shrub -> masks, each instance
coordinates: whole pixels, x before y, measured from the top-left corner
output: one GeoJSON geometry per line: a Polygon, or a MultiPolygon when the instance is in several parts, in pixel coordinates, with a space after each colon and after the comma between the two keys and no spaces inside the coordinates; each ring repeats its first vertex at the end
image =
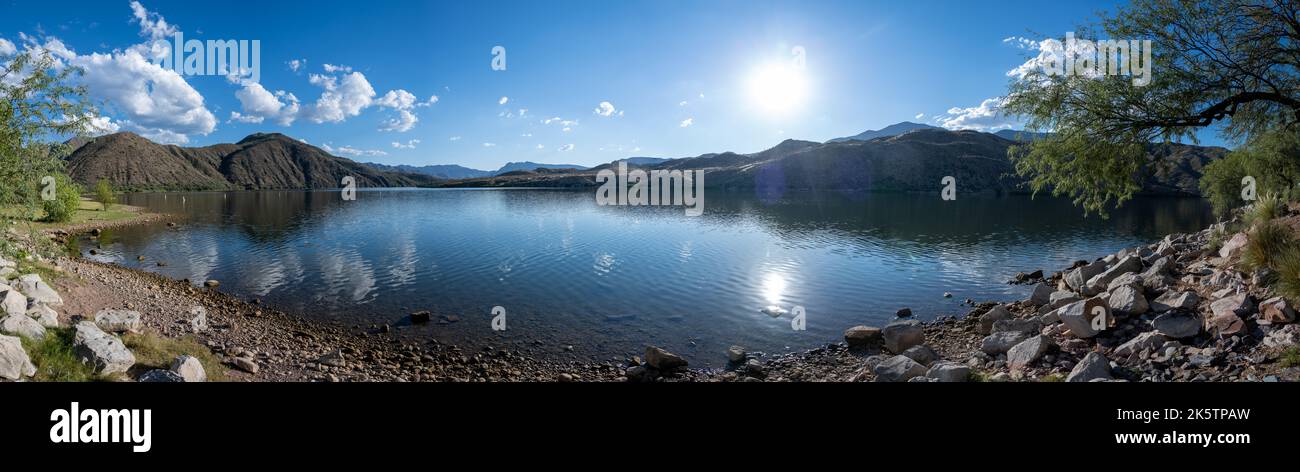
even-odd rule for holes
{"type": "Polygon", "coordinates": [[[1290,300],[1300,300],[1300,250],[1293,246],[1274,257],[1273,264],[1275,268],[1277,279],[1274,289],[1276,293],[1290,300]]]}
{"type": "Polygon", "coordinates": [[[1248,269],[1263,269],[1278,270],[1277,263],[1281,254],[1291,250],[1295,245],[1295,239],[1291,228],[1280,222],[1273,220],[1264,220],[1256,224],[1249,233],[1247,242],[1242,253],[1241,260],[1244,267],[1248,269]]]}
{"type": "Polygon", "coordinates": [[[1240,149],[1230,152],[1226,157],[1205,166],[1200,182],[1203,194],[1210,200],[1218,214],[1223,215],[1235,208],[1250,203],[1242,199],[1243,177],[1250,176],[1256,180],[1256,195],[1275,194],[1280,201],[1289,201],[1299,196],[1292,190],[1300,180],[1300,161],[1294,158],[1300,154],[1300,134],[1293,131],[1276,131],[1261,135],[1240,149]]]}
{"type": "Polygon", "coordinates": [[[106,179],[101,179],[97,182],[95,191],[96,197],[96,201],[100,203],[102,207],[101,210],[106,211],[110,209],[111,205],[118,203],[111,184],[106,179]]]}
{"type": "Polygon", "coordinates": [[[43,200],[43,208],[45,212],[45,220],[51,222],[65,222],[70,221],[80,205],[81,191],[80,186],[65,175],[61,174],[55,177],[54,200],[43,200]]]}

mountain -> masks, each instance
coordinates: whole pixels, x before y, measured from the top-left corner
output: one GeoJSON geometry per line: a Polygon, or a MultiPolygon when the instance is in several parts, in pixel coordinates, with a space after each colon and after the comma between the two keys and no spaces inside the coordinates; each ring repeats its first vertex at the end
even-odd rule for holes
{"type": "Polygon", "coordinates": [[[526,161],[524,162],[511,162],[504,165],[493,174],[500,175],[509,172],[521,170],[532,171],[538,169],[571,169],[584,170],[589,168],[585,166],[569,164],[544,164],[526,161]]]}
{"type": "Polygon", "coordinates": [[[394,166],[376,163],[367,163],[365,164],[377,169],[395,172],[414,173],[427,175],[447,180],[484,177],[494,175],[495,171],[485,171],[452,164],[446,165],[431,165],[421,166],[399,165],[394,166]]]}
{"type": "Polygon", "coordinates": [[[629,165],[642,166],[651,166],[661,164],[669,160],[665,158],[643,157],[629,157],[621,160],[626,161],[629,165]]]}
{"type": "Polygon", "coordinates": [[[344,175],[355,177],[357,187],[393,187],[431,185],[439,180],[426,175],[378,170],[351,160],[331,155],[316,147],[279,133],[253,134],[234,144],[219,144],[203,147],[185,147],[159,144],[130,132],[121,132],[96,138],[84,143],[65,159],[69,174],[80,183],[90,185],[105,178],[119,188],[141,190],[313,189],[322,188],[339,188],[344,175]]]}
{"type": "Polygon", "coordinates": [[[1008,140],[1020,142],[1029,142],[1038,140],[1049,136],[1049,133],[1043,133],[1018,130],[1012,130],[1008,129],[998,131],[994,134],[1008,140]]]}
{"type": "Polygon", "coordinates": [[[828,143],[850,141],[868,141],[875,138],[895,136],[916,130],[925,129],[943,129],[941,128],[924,124],[904,121],[899,123],[893,124],[879,130],[868,130],[856,135],[848,137],[835,138],[828,141],[828,143]]]}
{"type": "MultiPolygon", "coordinates": [[[[653,170],[705,170],[705,187],[752,190],[769,196],[787,190],[808,190],[910,192],[937,192],[944,176],[956,177],[959,192],[1003,194],[1027,192],[1024,179],[1016,175],[1007,150],[1018,143],[994,134],[968,130],[958,131],[929,127],[867,141],[851,140],[822,143],[794,140],[786,140],[767,150],[749,154],[725,152],[671,160],[641,168],[653,170]]],[[[1205,165],[1226,155],[1227,149],[1174,144],[1151,144],[1147,166],[1139,177],[1145,194],[1172,195],[1199,195],[1197,182],[1205,165]]],[[[459,181],[443,185],[463,187],[595,187],[595,172],[612,166],[607,164],[593,169],[556,174],[528,173],[459,181]]]]}

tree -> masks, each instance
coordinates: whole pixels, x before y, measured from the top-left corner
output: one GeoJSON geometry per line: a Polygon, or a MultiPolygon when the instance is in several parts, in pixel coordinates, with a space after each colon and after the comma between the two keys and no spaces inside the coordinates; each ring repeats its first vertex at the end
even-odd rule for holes
{"type": "Polygon", "coordinates": [[[53,181],[53,199],[46,199],[42,195],[45,220],[51,222],[65,222],[70,221],[80,205],[81,197],[81,187],[64,174],[59,174],[53,181]]]}
{"type": "Polygon", "coordinates": [[[110,183],[106,179],[101,179],[97,182],[95,191],[96,195],[96,199],[101,205],[101,210],[106,211],[110,209],[112,205],[117,202],[113,189],[110,183]]]}
{"type": "MultiPolygon", "coordinates": [[[[1195,132],[1210,126],[1221,126],[1220,134],[1230,141],[1245,143],[1276,130],[1293,130],[1300,121],[1300,0],[1136,0],[1099,22],[1108,39],[1152,40],[1152,80],[1145,86],[1135,86],[1130,77],[1068,74],[1053,75],[1034,69],[1012,84],[1002,107],[1005,113],[1026,118],[1028,130],[1052,133],[1047,138],[1009,150],[1018,172],[1028,177],[1032,190],[1070,196],[1087,211],[1103,211],[1109,204],[1122,204],[1141,188],[1135,178],[1147,158],[1146,147],[1155,142],[1181,140],[1196,142],[1195,132]]],[[[1099,38],[1092,32],[1084,31],[1080,37],[1099,38]]]]}
{"type": "Polygon", "coordinates": [[[73,84],[73,77],[82,74],[78,68],[60,65],[46,52],[35,57],[30,51],[14,55],[7,63],[0,63],[0,206],[24,208],[29,216],[35,217],[44,204],[41,195],[44,177],[63,177],[63,163],[61,158],[68,152],[67,146],[50,142],[59,138],[83,133],[95,111],[88,103],[84,87],[73,84]]]}

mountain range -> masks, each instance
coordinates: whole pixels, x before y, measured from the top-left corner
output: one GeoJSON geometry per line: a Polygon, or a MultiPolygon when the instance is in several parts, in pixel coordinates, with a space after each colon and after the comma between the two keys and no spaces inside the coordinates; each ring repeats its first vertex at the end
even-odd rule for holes
{"type": "MultiPolygon", "coordinates": [[[[84,141],[67,159],[69,173],[78,181],[89,185],[102,177],[123,188],[184,190],[338,188],[341,177],[352,174],[360,187],[420,186],[425,187],[592,187],[598,171],[614,168],[614,162],[591,168],[577,165],[512,162],[492,172],[455,165],[401,166],[354,162],[281,134],[254,134],[236,143],[193,148],[158,144],[131,133],[118,133],[84,141]]],[[[917,123],[904,122],[823,143],[790,139],[757,153],[720,152],[674,159],[639,157],[624,160],[632,167],[653,170],[707,170],[705,186],[717,188],[749,188],[774,191],[790,189],[872,191],[935,191],[943,177],[954,176],[963,191],[1006,193],[1024,192],[1024,179],[1016,175],[1006,152],[1010,147],[1045,135],[1004,129],[996,133],[950,130],[917,123]]],[[[1204,165],[1225,155],[1227,149],[1176,144],[1151,144],[1148,163],[1139,177],[1145,194],[1199,195],[1197,183],[1204,165]]]]}

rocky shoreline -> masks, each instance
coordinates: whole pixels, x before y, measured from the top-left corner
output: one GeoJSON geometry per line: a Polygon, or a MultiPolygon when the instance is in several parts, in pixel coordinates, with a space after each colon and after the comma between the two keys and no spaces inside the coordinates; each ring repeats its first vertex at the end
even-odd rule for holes
{"type": "MultiPolygon", "coordinates": [[[[146,332],[170,339],[194,339],[222,364],[221,378],[236,381],[746,381],[1075,381],[1295,381],[1300,379],[1300,366],[1292,365],[1300,330],[1288,301],[1270,295],[1255,275],[1235,271],[1236,260],[1246,243],[1246,233],[1236,233],[1215,252],[1215,234],[1224,232],[1223,223],[1196,233],[1171,235],[1158,242],[1129,249],[1043,277],[1040,271],[1017,278],[1035,286],[1029,299],[1003,304],[983,302],[963,317],[944,317],[928,322],[902,319],[882,327],[856,326],[845,330],[844,341],[801,352],[769,356],[734,346],[726,354],[731,362],[724,369],[691,369],[686,359],[652,346],[622,361],[590,362],[540,359],[516,350],[487,347],[471,350],[433,340],[413,341],[392,335],[308,320],[219,292],[215,285],[200,287],[147,272],[76,258],[58,257],[49,269],[62,275],[50,287],[35,274],[17,274],[11,261],[0,261],[6,277],[21,276],[0,287],[7,316],[0,320],[0,331],[33,336],[37,326],[73,328],[81,361],[94,364],[97,372],[119,372],[118,380],[159,381],[196,380],[193,364],[178,358],[170,369],[133,369],[121,351],[118,334],[146,332]]],[[[12,348],[18,338],[7,335],[0,348],[0,379],[23,380],[32,375],[31,363],[12,348]]],[[[102,227],[88,226],[47,231],[56,239],[102,227]]],[[[113,225],[158,221],[163,215],[143,215],[113,225]]]]}

